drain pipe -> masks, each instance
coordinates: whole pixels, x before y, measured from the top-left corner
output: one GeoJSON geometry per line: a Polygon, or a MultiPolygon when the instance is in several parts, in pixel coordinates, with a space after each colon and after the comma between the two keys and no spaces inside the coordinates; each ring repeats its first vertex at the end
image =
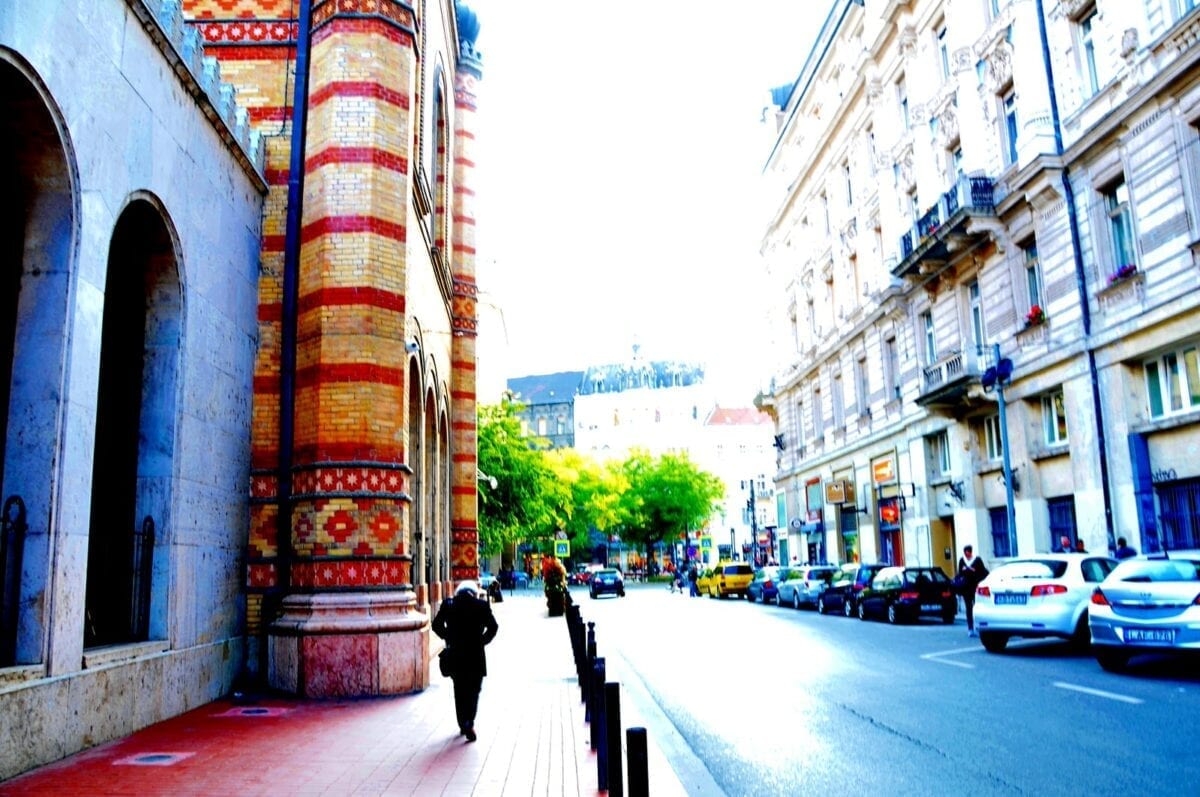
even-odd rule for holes
{"type": "Polygon", "coordinates": [[[311,42],[311,0],[300,0],[290,154],[281,317],[279,456],[278,462],[277,573],[277,595],[283,596],[290,584],[292,500],[291,495],[291,476],[293,467],[298,283],[303,199],[309,65],[311,42]]]}
{"type": "MultiPolygon", "coordinates": [[[[1077,287],[1080,303],[1084,340],[1087,357],[1096,430],[1108,547],[1110,551],[1116,548],[1112,515],[1105,428],[1095,353],[1091,343],[1091,313],[1082,253],[1078,215],[1069,168],[1063,163],[1061,178],[1068,218],[1077,287]]],[[[1043,0],[1036,0],[1036,6],[1044,67],[1047,79],[1056,155],[1063,156],[1064,148],[1052,64],[1045,19],[1043,0]]]]}

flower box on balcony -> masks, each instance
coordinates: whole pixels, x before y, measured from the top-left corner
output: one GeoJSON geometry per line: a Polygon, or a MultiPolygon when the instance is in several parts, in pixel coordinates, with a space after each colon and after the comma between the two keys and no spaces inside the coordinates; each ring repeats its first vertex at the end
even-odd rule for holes
{"type": "Polygon", "coordinates": [[[1027,328],[1044,323],[1046,319],[1046,315],[1043,309],[1038,305],[1033,305],[1025,316],[1025,327],[1027,328]]]}
{"type": "Polygon", "coordinates": [[[1139,303],[1144,299],[1144,274],[1134,266],[1126,266],[1111,274],[1106,285],[1097,291],[1097,298],[1102,312],[1112,312],[1121,308],[1128,304],[1139,303]]]}

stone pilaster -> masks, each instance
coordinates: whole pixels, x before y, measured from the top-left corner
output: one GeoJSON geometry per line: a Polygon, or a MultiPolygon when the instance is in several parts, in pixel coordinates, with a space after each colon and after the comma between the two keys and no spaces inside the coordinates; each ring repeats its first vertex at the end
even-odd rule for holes
{"type": "Polygon", "coordinates": [[[455,78],[454,158],[452,169],[454,190],[452,197],[453,239],[451,268],[453,283],[452,312],[452,374],[451,407],[453,452],[451,524],[451,578],[455,581],[478,578],[479,569],[477,454],[477,400],[476,395],[477,289],[475,277],[476,248],[473,185],[476,100],[476,84],[481,79],[480,61],[473,47],[478,28],[473,16],[460,7],[459,31],[462,56],[455,78]]]}

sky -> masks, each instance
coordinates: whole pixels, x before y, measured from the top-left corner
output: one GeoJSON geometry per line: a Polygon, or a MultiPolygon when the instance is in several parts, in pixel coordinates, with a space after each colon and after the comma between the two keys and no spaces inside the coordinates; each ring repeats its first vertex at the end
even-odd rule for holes
{"type": "Polygon", "coordinates": [[[706,366],[709,381],[748,404],[771,371],[764,318],[768,297],[758,251],[772,209],[760,186],[760,174],[774,140],[774,125],[760,121],[770,88],[795,81],[829,6],[827,0],[742,0],[738,3],[703,3],[692,0],[468,0],[479,17],[483,78],[478,87],[476,163],[477,277],[480,289],[480,382],[585,367],[628,360],[636,343],[645,359],[694,361],[706,366]]]}

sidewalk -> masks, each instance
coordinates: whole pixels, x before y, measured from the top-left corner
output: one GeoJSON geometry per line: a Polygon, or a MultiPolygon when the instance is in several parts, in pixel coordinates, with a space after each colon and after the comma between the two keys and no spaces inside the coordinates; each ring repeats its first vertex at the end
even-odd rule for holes
{"type": "MultiPolygon", "coordinates": [[[[548,618],[540,590],[517,590],[493,607],[501,630],[488,649],[489,676],[485,678],[476,727],[480,740],[470,745],[457,734],[450,681],[433,672],[429,689],[416,695],[326,702],[269,697],[250,704],[219,700],[119,740],[82,752],[0,784],[0,795],[422,795],[597,795],[597,768],[575,674],[565,619],[548,618]]],[[[686,794],[651,732],[648,741],[650,792],[656,797],[686,794]]],[[[622,698],[623,726],[642,725],[636,701],[622,698]]]]}

